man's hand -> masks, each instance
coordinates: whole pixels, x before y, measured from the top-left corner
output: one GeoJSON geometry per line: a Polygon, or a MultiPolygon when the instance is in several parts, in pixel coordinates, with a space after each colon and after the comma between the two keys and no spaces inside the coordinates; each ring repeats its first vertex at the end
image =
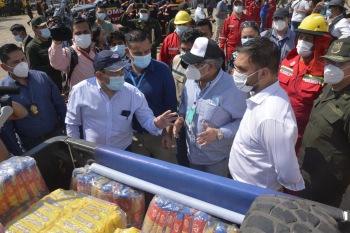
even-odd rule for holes
{"type": "Polygon", "coordinates": [[[162,129],[163,129],[169,126],[173,126],[175,124],[171,123],[176,120],[177,120],[177,114],[176,112],[172,113],[171,114],[171,110],[169,110],[167,111],[161,115],[154,119],[154,123],[157,128],[162,129]]]}
{"type": "Polygon", "coordinates": [[[133,8],[134,4],[133,2],[132,5],[131,3],[125,12],[127,16],[128,15],[134,11],[135,10],[137,10],[133,8]]]}
{"type": "Polygon", "coordinates": [[[202,124],[206,131],[203,132],[198,134],[197,143],[203,143],[199,146],[204,146],[217,139],[218,129],[212,128],[206,125],[203,120],[202,124]]]}
{"type": "Polygon", "coordinates": [[[184,119],[183,117],[179,117],[174,124],[173,130],[173,134],[175,138],[178,138],[178,136],[177,136],[179,131],[184,125],[184,119]]]}
{"type": "Polygon", "coordinates": [[[162,138],[161,142],[164,149],[169,150],[171,149],[172,145],[172,139],[171,134],[165,133],[163,137],[162,138]]]}

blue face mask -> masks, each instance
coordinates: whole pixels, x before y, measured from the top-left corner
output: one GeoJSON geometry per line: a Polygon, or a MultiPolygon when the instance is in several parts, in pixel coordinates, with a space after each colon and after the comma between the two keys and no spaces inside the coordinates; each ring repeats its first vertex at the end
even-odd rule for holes
{"type": "Polygon", "coordinates": [[[189,28],[185,26],[177,26],[176,29],[176,33],[177,31],[178,35],[180,35],[187,29],[189,28]]]}
{"type": "Polygon", "coordinates": [[[111,23],[111,20],[104,20],[106,21],[111,23]]]}
{"type": "Polygon", "coordinates": [[[148,18],[148,14],[146,13],[140,13],[140,19],[144,21],[146,21],[148,18]]]}
{"type": "Polygon", "coordinates": [[[253,39],[254,38],[249,38],[245,39],[241,39],[242,45],[247,42],[253,39]]]}
{"type": "Polygon", "coordinates": [[[326,16],[328,17],[332,15],[332,10],[331,9],[327,9],[326,12],[326,16]]]}
{"type": "Polygon", "coordinates": [[[149,64],[151,60],[151,52],[150,54],[143,56],[133,56],[134,62],[133,62],[135,66],[139,67],[140,68],[146,68],[149,64]]]}
{"type": "Polygon", "coordinates": [[[98,13],[98,19],[100,20],[104,20],[106,16],[105,13],[98,13]]]}
{"type": "Polygon", "coordinates": [[[49,28],[47,28],[40,30],[41,32],[41,36],[47,39],[48,38],[51,36],[51,32],[50,32],[49,28]]]}
{"type": "Polygon", "coordinates": [[[17,36],[14,36],[14,38],[17,42],[21,42],[22,40],[22,39],[19,35],[15,35],[17,36]]]}
{"type": "Polygon", "coordinates": [[[124,79],[124,75],[119,76],[115,76],[109,77],[105,75],[107,77],[110,79],[110,83],[108,84],[107,84],[103,82],[107,87],[109,89],[115,91],[119,91],[123,86],[125,81],[124,79]]]}
{"type": "Polygon", "coordinates": [[[204,8],[204,4],[201,4],[200,7],[201,8],[203,9],[204,8]]]}
{"type": "Polygon", "coordinates": [[[119,45],[114,47],[110,50],[112,50],[114,54],[118,54],[121,58],[122,57],[125,55],[125,45],[119,45]]]}

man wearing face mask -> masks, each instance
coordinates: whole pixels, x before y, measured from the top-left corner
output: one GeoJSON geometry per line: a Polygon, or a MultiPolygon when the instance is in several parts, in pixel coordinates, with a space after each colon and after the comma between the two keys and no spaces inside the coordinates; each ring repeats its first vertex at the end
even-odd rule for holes
{"type": "Polygon", "coordinates": [[[125,35],[121,30],[110,33],[110,34],[107,38],[108,43],[110,46],[110,50],[113,51],[114,54],[118,54],[122,60],[123,61],[125,61],[129,59],[128,55],[126,54],[125,47],[126,44],[125,39],[125,35]]]}
{"type": "Polygon", "coordinates": [[[216,19],[216,27],[214,40],[218,42],[219,42],[219,37],[220,37],[222,32],[223,26],[227,17],[228,16],[226,15],[231,13],[228,8],[227,5],[228,4],[227,0],[221,0],[217,5],[216,10],[217,8],[217,11],[215,15],[216,19]]]}
{"type": "Polygon", "coordinates": [[[22,148],[28,151],[48,139],[57,136],[61,136],[65,127],[64,121],[66,114],[66,106],[57,87],[46,73],[40,71],[30,70],[25,56],[19,47],[14,44],[6,44],[0,48],[0,52],[1,68],[9,73],[0,84],[0,86],[16,86],[20,88],[20,94],[10,95],[12,100],[20,104],[25,107],[28,113],[23,119],[14,121],[8,121],[3,125],[2,130],[13,145],[18,145],[18,140],[15,133],[18,135],[22,144],[22,148]]]}
{"type": "Polygon", "coordinates": [[[185,126],[187,136],[188,156],[191,168],[220,176],[227,177],[228,173],[228,154],[246,108],[245,100],[246,94],[238,90],[231,76],[221,69],[222,61],[220,49],[216,42],[205,37],[199,37],[195,41],[192,47],[191,51],[181,56],[183,61],[190,64],[186,71],[187,80],[181,96],[181,104],[179,112],[179,117],[174,126],[173,131],[175,137],[177,137],[178,131],[185,126]]]}
{"type": "Polygon", "coordinates": [[[114,32],[114,30],[113,26],[110,22],[106,21],[105,20],[106,15],[107,11],[104,5],[96,5],[95,8],[96,16],[96,20],[92,26],[91,25],[92,29],[99,27],[103,28],[106,34],[107,35],[108,35],[112,32],[114,32]]]}
{"type": "MultiPolygon", "coordinates": [[[[130,57],[131,66],[124,67],[125,77],[125,81],[136,87],[145,95],[148,105],[156,117],[158,117],[166,111],[176,112],[177,108],[176,103],[176,91],[173,77],[169,68],[167,65],[151,58],[151,50],[152,46],[148,36],[143,30],[134,30],[126,35],[127,52],[130,57]]],[[[140,122],[135,117],[133,120],[134,140],[132,144],[132,148],[133,152],[146,156],[153,156],[158,159],[176,164],[176,159],[172,154],[171,150],[172,144],[172,127],[167,127],[163,132],[163,136],[154,136],[141,126],[140,122]]]]}
{"type": "Polygon", "coordinates": [[[46,24],[47,21],[45,17],[41,16],[35,16],[31,21],[32,28],[35,36],[31,42],[27,45],[25,53],[27,58],[29,69],[36,70],[45,72],[53,81],[56,84],[60,91],[62,91],[62,81],[61,72],[53,67],[50,63],[48,51],[52,42],[51,34],[49,29],[46,24]]]}
{"type": "Polygon", "coordinates": [[[327,55],[319,58],[325,64],[324,71],[324,82],[327,84],[313,104],[311,115],[303,137],[301,149],[298,160],[302,171],[302,175],[306,183],[304,191],[298,193],[300,197],[337,207],[339,206],[346,189],[350,184],[350,172],[349,168],[350,164],[350,124],[349,120],[350,110],[349,106],[350,96],[350,37],[334,41],[327,51],[327,55]]]}
{"type": "MultiPolygon", "coordinates": [[[[198,29],[189,28],[185,32],[181,34],[180,39],[180,54],[176,55],[173,60],[171,65],[172,73],[175,83],[176,88],[177,106],[177,110],[179,111],[181,103],[181,99],[182,91],[187,79],[185,74],[188,66],[181,58],[180,56],[185,54],[190,51],[192,47],[194,42],[198,37],[203,37],[202,32],[198,29]]],[[[182,127],[179,131],[176,139],[177,151],[176,157],[177,157],[178,164],[184,166],[189,167],[189,163],[187,155],[186,134],[185,127],[182,127]]]]}
{"type": "Polygon", "coordinates": [[[134,115],[144,128],[154,135],[160,135],[163,128],[172,125],[171,121],[175,120],[177,114],[168,111],[156,118],[149,107],[144,95],[135,87],[125,82],[123,68],[130,64],[121,60],[118,54],[114,54],[112,51],[106,50],[97,54],[94,60],[93,66],[95,71],[96,77],[85,80],[74,86],[71,92],[67,113],[66,121],[67,127],[67,135],[76,138],[80,138],[79,126],[83,126],[84,139],[96,143],[130,151],[131,151],[132,133],[132,120],[134,115]]]}
{"type": "Polygon", "coordinates": [[[324,64],[319,60],[316,59],[326,54],[326,50],[332,38],[328,34],[328,26],[326,20],[319,14],[312,14],[303,20],[299,27],[296,31],[299,32],[297,47],[290,51],[281,65],[278,75],[281,87],[286,91],[290,99],[291,104],[295,114],[298,128],[298,139],[295,147],[297,157],[299,153],[301,144],[301,140],[308,122],[313,102],[319,95],[324,86],[324,64]]]}
{"type": "Polygon", "coordinates": [[[212,20],[212,17],[210,16],[207,17],[203,9],[204,9],[204,1],[202,0],[197,0],[197,7],[195,13],[195,21],[197,21],[201,19],[207,19],[212,20]]]}
{"type": "MultiPolygon", "coordinates": [[[[170,20],[167,26],[166,31],[166,36],[167,36],[175,31],[175,26],[174,22],[175,20],[175,16],[174,18],[170,20]]],[[[187,2],[184,2],[180,3],[178,9],[180,13],[180,11],[184,11],[187,12],[191,17],[191,9],[193,8],[190,8],[187,2]]],[[[195,21],[192,17],[191,19],[192,19],[191,23],[191,27],[195,28],[195,21]]]]}
{"type": "Polygon", "coordinates": [[[165,38],[159,54],[159,61],[161,61],[170,66],[174,57],[181,52],[179,50],[180,44],[179,40],[182,33],[191,26],[191,22],[192,20],[188,13],[184,11],[180,11],[176,16],[174,21],[176,28],[176,30],[165,38]]]}
{"type": "Polygon", "coordinates": [[[234,81],[236,85],[242,92],[249,93],[249,99],[246,100],[247,105],[247,109],[242,120],[231,149],[229,167],[233,179],[242,182],[277,191],[282,191],[284,187],[297,191],[305,188],[304,181],[300,173],[299,167],[295,153],[294,146],[297,139],[298,130],[294,113],[287,94],[280,86],[277,77],[279,62],[279,50],[275,43],[264,37],[257,37],[237,48],[238,54],[235,65],[236,69],[234,73],[234,81]]]}
{"type": "Polygon", "coordinates": [[[25,54],[26,48],[29,43],[33,38],[29,35],[26,32],[26,30],[24,26],[19,24],[15,24],[11,26],[10,30],[12,33],[14,37],[14,38],[17,42],[21,42],[22,48],[22,50],[25,54]]]}
{"type": "Polygon", "coordinates": [[[326,12],[327,18],[327,20],[329,24],[329,31],[331,35],[334,39],[340,39],[345,38],[350,36],[350,23],[346,17],[345,19],[343,12],[347,10],[344,6],[344,0],[332,0],[329,4],[326,12]]]}
{"type": "Polygon", "coordinates": [[[76,84],[84,80],[89,78],[94,77],[93,60],[97,52],[93,49],[94,43],[92,43],[92,36],[91,27],[89,23],[84,19],[80,19],[73,20],[72,29],[74,45],[68,48],[62,48],[62,41],[53,41],[49,50],[50,64],[55,68],[66,73],[67,75],[71,73],[71,77],[68,83],[70,89],[76,84]],[[78,62],[72,71],[70,67],[72,63],[72,52],[77,54],[78,62]]]}
{"type": "Polygon", "coordinates": [[[235,0],[234,3],[234,14],[228,18],[225,21],[221,35],[220,43],[220,47],[223,51],[224,50],[226,44],[226,60],[228,60],[233,52],[235,52],[237,46],[241,45],[241,24],[246,21],[251,21],[250,17],[243,13],[241,0],[235,0]]]}
{"type": "Polygon", "coordinates": [[[273,15],[274,22],[273,23],[273,29],[270,29],[263,32],[261,34],[262,37],[266,37],[268,38],[275,43],[279,47],[281,55],[280,58],[280,62],[282,62],[290,51],[295,47],[296,36],[295,32],[291,30],[288,26],[289,20],[289,12],[287,9],[283,8],[278,8],[273,15]]]}
{"type": "Polygon", "coordinates": [[[129,14],[133,12],[135,9],[133,8],[134,4],[130,4],[125,13],[121,16],[120,20],[120,24],[124,26],[133,30],[137,29],[142,30],[146,33],[147,33],[152,45],[151,55],[153,59],[157,59],[157,48],[163,40],[162,36],[162,32],[159,24],[158,21],[149,17],[150,13],[149,8],[147,4],[143,4],[142,8],[139,9],[140,13],[140,17],[139,19],[135,19],[129,20],[128,19],[129,14]],[[154,32],[153,34],[152,36],[152,32],[154,32]]]}

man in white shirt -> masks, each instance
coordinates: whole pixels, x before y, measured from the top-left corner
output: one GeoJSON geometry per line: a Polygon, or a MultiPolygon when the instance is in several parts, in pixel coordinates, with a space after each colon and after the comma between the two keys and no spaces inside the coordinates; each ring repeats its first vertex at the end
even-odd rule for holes
{"type": "Polygon", "coordinates": [[[85,140],[125,150],[131,151],[132,133],[132,120],[134,114],[143,127],[152,134],[157,136],[162,133],[162,129],[173,125],[171,122],[177,119],[177,113],[173,113],[169,110],[156,118],[149,107],[143,94],[135,87],[125,82],[123,67],[130,64],[121,60],[120,56],[109,50],[103,50],[95,56],[93,65],[96,77],[85,80],[74,86],[71,91],[66,118],[67,130],[67,135],[73,137],[79,138],[79,126],[82,125],[84,137],[85,140]]]}
{"type": "Polygon", "coordinates": [[[338,39],[340,39],[345,38],[350,36],[350,23],[347,18],[344,17],[343,12],[347,10],[344,6],[345,2],[344,0],[332,0],[329,4],[328,6],[327,13],[331,15],[328,15],[327,19],[329,26],[329,31],[332,37],[338,39]]]}
{"type": "Polygon", "coordinates": [[[291,30],[293,31],[298,28],[300,24],[307,15],[307,14],[311,13],[312,9],[311,10],[308,1],[304,0],[296,0],[291,4],[291,8],[294,10],[293,13],[291,21],[291,30]]]}
{"type": "Polygon", "coordinates": [[[212,16],[209,16],[207,17],[203,9],[204,9],[204,4],[203,0],[198,0],[197,3],[197,7],[195,13],[195,22],[196,22],[201,19],[209,19],[210,21],[211,17],[212,16]]]}
{"type": "Polygon", "coordinates": [[[294,191],[298,191],[305,188],[305,184],[300,172],[294,147],[297,139],[297,128],[296,119],[287,94],[280,86],[277,77],[280,56],[278,46],[267,38],[263,37],[257,37],[237,48],[238,55],[235,63],[236,69],[234,73],[234,80],[236,85],[240,90],[250,94],[250,98],[246,100],[247,104],[247,109],[244,115],[232,146],[230,154],[229,167],[233,179],[246,183],[274,190],[282,190],[282,186],[294,191]]]}

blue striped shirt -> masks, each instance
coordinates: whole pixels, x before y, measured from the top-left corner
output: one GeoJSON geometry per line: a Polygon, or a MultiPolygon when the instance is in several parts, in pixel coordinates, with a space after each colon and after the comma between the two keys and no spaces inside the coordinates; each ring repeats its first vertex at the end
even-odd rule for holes
{"type": "Polygon", "coordinates": [[[234,83],[233,77],[221,70],[213,81],[207,83],[206,87],[201,91],[198,81],[191,80],[187,80],[181,96],[181,104],[179,114],[188,114],[189,110],[193,106],[197,96],[199,96],[196,107],[196,112],[193,118],[193,122],[189,128],[190,124],[186,119],[186,128],[188,152],[189,159],[192,164],[205,165],[213,164],[222,160],[228,158],[235,134],[238,130],[241,121],[246,109],[246,104],[247,94],[239,90],[234,83]],[[203,120],[209,127],[216,128],[220,128],[224,136],[222,140],[216,140],[202,147],[196,141],[199,133],[206,131],[202,124],[203,120]]]}

